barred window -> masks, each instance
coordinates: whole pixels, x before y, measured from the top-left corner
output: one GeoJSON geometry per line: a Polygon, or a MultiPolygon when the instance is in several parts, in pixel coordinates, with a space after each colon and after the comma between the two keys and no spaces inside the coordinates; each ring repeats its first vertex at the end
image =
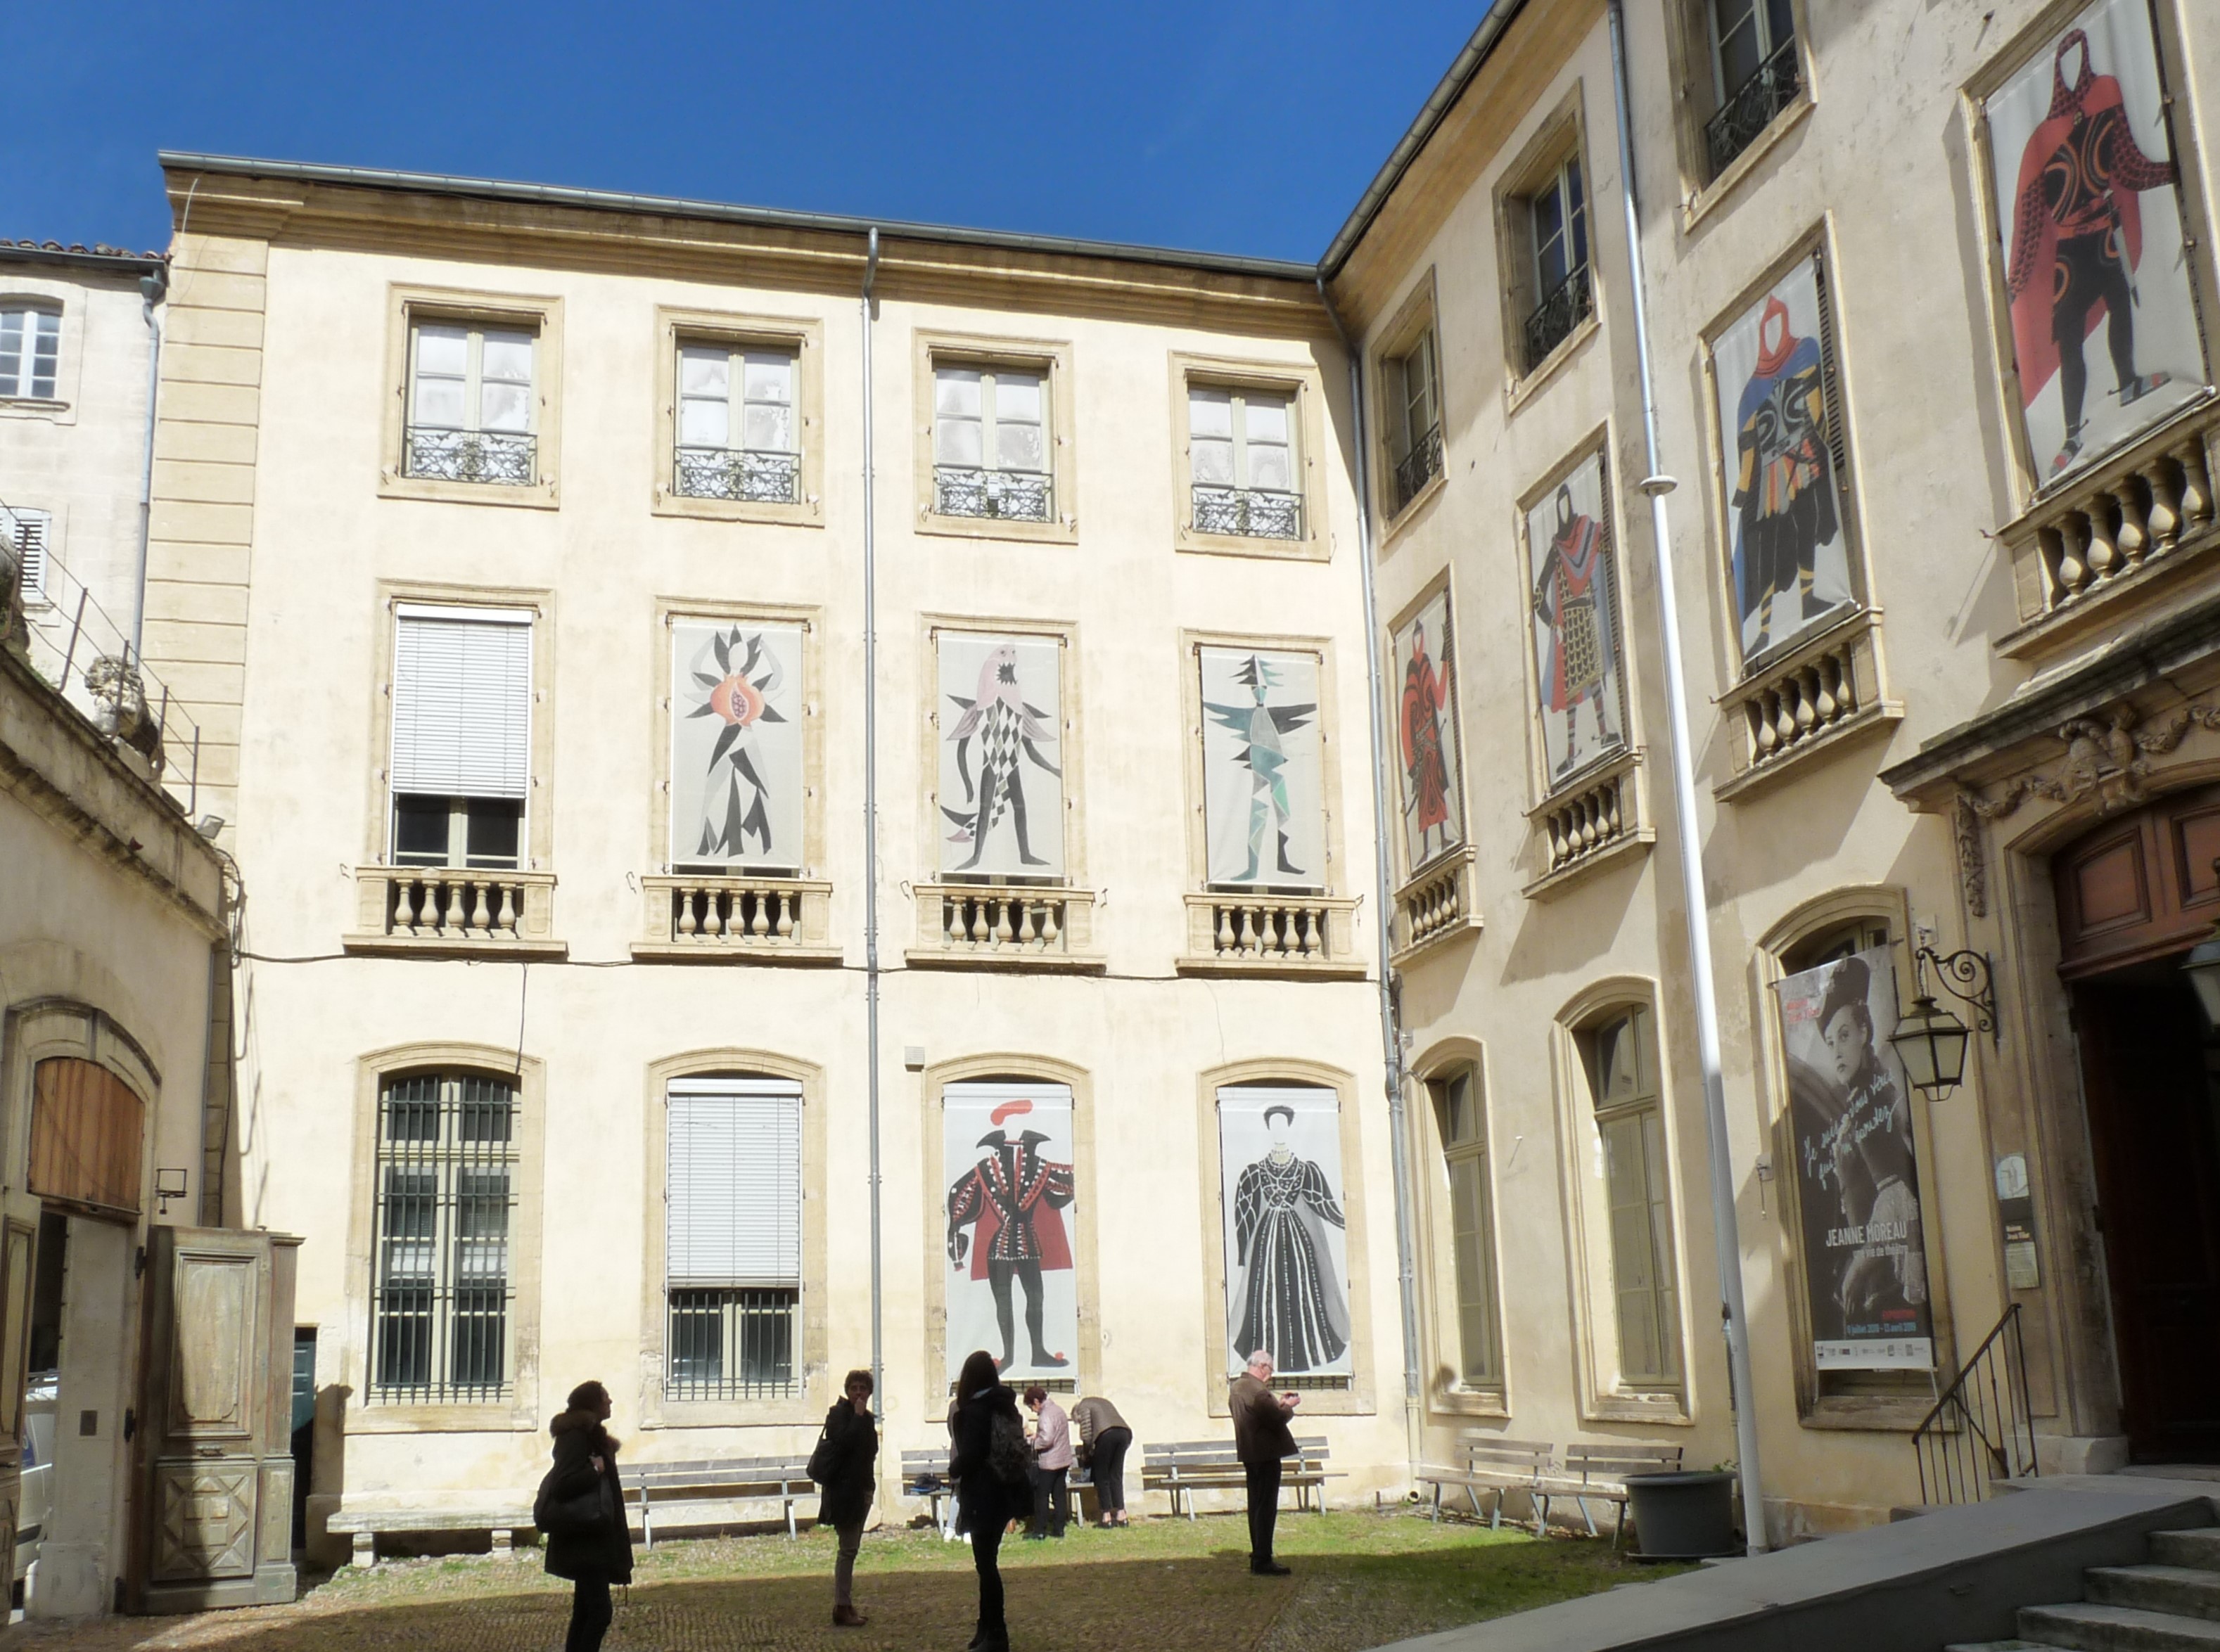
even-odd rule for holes
{"type": "Polygon", "coordinates": [[[513,1292],[510,1241],[517,1175],[516,1091],[508,1080],[474,1074],[427,1073],[388,1080],[378,1110],[370,1399],[390,1403],[490,1402],[508,1398],[513,1292]]]}
{"type": "Polygon", "coordinates": [[[727,1077],[673,1080],[667,1093],[665,1394],[675,1400],[789,1397],[799,1393],[797,1344],[801,1294],[801,1088],[791,1080],[727,1077]]]}

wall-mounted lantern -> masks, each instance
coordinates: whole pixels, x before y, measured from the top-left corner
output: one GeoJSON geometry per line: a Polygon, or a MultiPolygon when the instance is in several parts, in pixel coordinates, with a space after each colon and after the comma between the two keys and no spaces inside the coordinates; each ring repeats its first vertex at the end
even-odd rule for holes
{"type": "Polygon", "coordinates": [[[1955,1013],[1939,1004],[1927,988],[1924,966],[1931,962],[1943,989],[1974,1010],[1977,1028],[2001,1044],[1991,963],[1986,954],[1964,950],[1946,957],[1923,944],[1914,950],[1916,998],[1889,1038],[1914,1087],[1937,1101],[1962,1083],[1972,1031],[1955,1013]]]}
{"type": "Polygon", "coordinates": [[[182,1168],[159,1168],[156,1172],[155,1194],[159,1202],[158,1214],[166,1216],[171,1200],[186,1198],[188,1189],[188,1170],[182,1168]]]}

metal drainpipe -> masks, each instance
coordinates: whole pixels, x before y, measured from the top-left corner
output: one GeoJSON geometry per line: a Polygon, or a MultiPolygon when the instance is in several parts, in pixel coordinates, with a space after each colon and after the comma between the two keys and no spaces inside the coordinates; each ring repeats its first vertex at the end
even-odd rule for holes
{"type": "Polygon", "coordinates": [[[156,408],[162,334],[153,310],[166,291],[166,269],[153,271],[140,278],[144,318],[150,334],[150,357],[140,504],[131,652],[143,662],[143,631],[151,527],[151,493],[156,428],[156,408]]]}
{"type": "Polygon", "coordinates": [[[1317,279],[1321,302],[1349,359],[1360,565],[1370,707],[1371,785],[1375,839],[1375,890],[1379,995],[1394,1174],[1407,1451],[1413,1479],[1424,1457],[1409,1151],[1399,1013],[1390,965],[1392,902],[1386,794],[1384,699],[1369,518],[1369,446],[1365,423],[1361,356],[1338,318],[1321,276],[1317,279]]]}
{"type": "Polygon", "coordinates": [[[882,1289],[880,1111],[880,983],[876,786],[876,614],[873,392],[873,290],[879,259],[879,232],[875,226],[868,233],[866,264],[860,301],[862,358],[864,648],[864,876],[871,1312],[871,1364],[875,1393],[883,1397],[882,1289]]]}
{"type": "Polygon", "coordinates": [[[1666,496],[1677,484],[1662,471],[1647,323],[1644,267],[1636,189],[1622,0],[1608,0],[1624,228],[1629,240],[1630,293],[1649,476],[1638,485],[1649,501],[1658,587],[1658,613],[1668,712],[1672,788],[1705,1100],[1710,1184],[1724,1334],[1726,1343],[1748,1548],[1754,1554],[1768,1549],[1737,1220],[1723,1082],[1720,1040],[1700,845],[1666,496]]]}

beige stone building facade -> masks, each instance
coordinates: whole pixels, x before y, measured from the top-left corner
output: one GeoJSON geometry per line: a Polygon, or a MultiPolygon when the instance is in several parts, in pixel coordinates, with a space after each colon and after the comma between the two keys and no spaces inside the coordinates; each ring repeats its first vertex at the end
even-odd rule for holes
{"type": "Polygon", "coordinates": [[[292,165],[165,156],[178,234],[159,426],[147,650],[203,726],[202,781],[247,886],[244,1218],[304,1235],[299,1300],[321,1390],[315,1510],[508,1507],[533,1481],[546,1415],[582,1377],[608,1381],[641,1460],[801,1451],[840,1371],[880,1359],[890,1452],[935,1443],[953,1355],[1004,1337],[1014,1368],[1115,1398],[1144,1443],[1222,1433],[1225,1368],[1246,1341],[1278,1340],[1353,1496],[1401,1490],[1469,1438],[1678,1446],[1692,1468],[1735,1458],[1712,1165],[1734,1211],[1768,1532],[1779,1542],[1928,1498],[1914,1432],[1968,1363],[2004,1372],[2005,1468],[2212,1454],[2220,1400],[2198,1340],[2220,1268],[2207,1038],[2178,963],[2216,914],[2214,623],[2205,117],[2220,42],[2187,0],[1938,8],[1818,0],[1564,0],[1494,11],[1317,267],[292,165]],[[1961,1082],[1918,1089],[1887,1043],[1924,990],[1973,1026],[1961,1082]],[[1655,521],[1669,535],[1694,795],[1677,807],[1655,521]],[[1693,825],[1712,971],[1696,990],[1679,854],[1693,825]],[[1702,1048],[1714,1001],[1724,1137],[1710,1142],[1702,1048]],[[1326,1287],[1287,1288],[1276,1244],[1308,1246],[1326,1287]],[[1003,1220],[995,1170],[1040,1194],[1003,1220]]]}

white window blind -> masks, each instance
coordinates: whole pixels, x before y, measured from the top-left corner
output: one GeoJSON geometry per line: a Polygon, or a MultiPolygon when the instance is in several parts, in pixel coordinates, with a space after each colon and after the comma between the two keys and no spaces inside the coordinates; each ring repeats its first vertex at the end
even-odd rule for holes
{"type": "Polygon", "coordinates": [[[530,614],[509,611],[426,608],[403,606],[397,612],[392,708],[391,789],[397,794],[521,799],[526,797],[529,776],[532,628],[530,614]]]}
{"type": "Polygon", "coordinates": [[[667,1092],[666,1272],[668,1287],[800,1286],[801,1268],[801,1091],[793,1082],[755,1079],[676,1080],[667,1092]]]}
{"type": "Polygon", "coordinates": [[[0,533],[16,550],[22,563],[22,594],[27,603],[45,601],[47,563],[52,532],[52,515],[46,511],[0,506],[0,533]]]}

